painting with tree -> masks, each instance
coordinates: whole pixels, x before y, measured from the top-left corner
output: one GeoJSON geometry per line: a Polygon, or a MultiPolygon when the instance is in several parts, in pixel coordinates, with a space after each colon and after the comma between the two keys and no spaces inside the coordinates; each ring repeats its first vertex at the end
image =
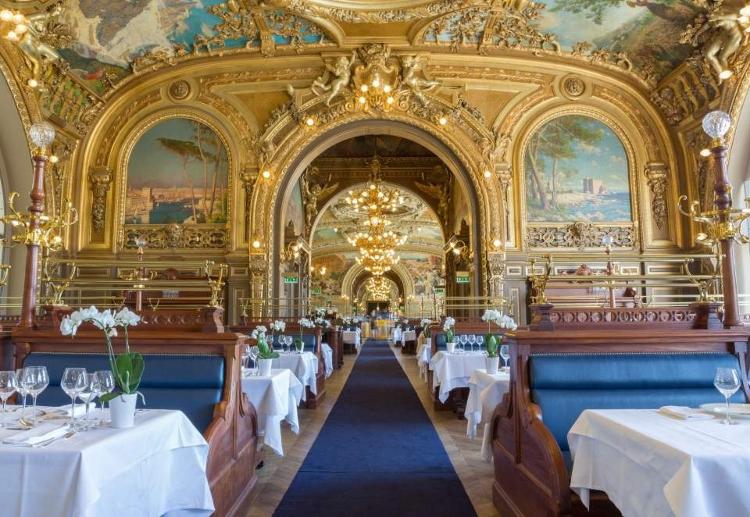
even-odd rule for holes
{"type": "Polygon", "coordinates": [[[578,115],[568,115],[553,119],[536,130],[529,139],[524,157],[527,216],[530,222],[623,222],[632,220],[627,157],[622,143],[612,129],[596,119],[578,115]]]}
{"type": "Polygon", "coordinates": [[[228,203],[228,154],[223,142],[216,132],[203,123],[188,118],[174,118],[159,122],[145,132],[132,149],[128,164],[127,188],[124,220],[125,224],[226,224],[228,203]]]}

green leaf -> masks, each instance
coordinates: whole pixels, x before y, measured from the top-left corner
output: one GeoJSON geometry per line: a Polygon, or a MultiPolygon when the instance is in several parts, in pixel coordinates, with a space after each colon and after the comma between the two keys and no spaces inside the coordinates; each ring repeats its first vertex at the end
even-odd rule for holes
{"type": "Polygon", "coordinates": [[[129,394],[137,392],[138,388],[140,384],[145,367],[145,363],[142,354],[130,352],[115,356],[115,360],[117,375],[117,385],[123,393],[129,394]]]}
{"type": "Polygon", "coordinates": [[[496,336],[488,333],[485,338],[486,348],[488,357],[498,357],[498,342],[496,336]]]}

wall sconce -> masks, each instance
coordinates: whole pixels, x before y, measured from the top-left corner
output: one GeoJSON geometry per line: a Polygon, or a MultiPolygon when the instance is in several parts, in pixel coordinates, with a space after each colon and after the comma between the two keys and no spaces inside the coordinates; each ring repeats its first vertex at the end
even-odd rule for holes
{"type": "Polygon", "coordinates": [[[256,239],[252,241],[252,248],[256,250],[260,249],[262,246],[262,244],[260,240],[256,239]]]}

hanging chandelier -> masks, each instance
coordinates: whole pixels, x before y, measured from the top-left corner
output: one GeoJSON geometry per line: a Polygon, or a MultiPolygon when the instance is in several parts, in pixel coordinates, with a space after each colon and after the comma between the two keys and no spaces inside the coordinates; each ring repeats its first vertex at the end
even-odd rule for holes
{"type": "Polygon", "coordinates": [[[372,299],[377,300],[386,300],[390,298],[391,290],[390,282],[385,277],[379,276],[381,277],[371,277],[366,285],[366,289],[370,292],[372,299]]]}
{"type": "Polygon", "coordinates": [[[365,224],[375,225],[389,213],[394,213],[404,201],[404,197],[398,189],[389,188],[384,185],[380,176],[381,170],[381,163],[379,158],[376,154],[373,158],[370,165],[371,169],[370,178],[367,186],[357,191],[349,191],[345,199],[346,203],[352,206],[355,212],[366,214],[368,218],[365,224]]]}

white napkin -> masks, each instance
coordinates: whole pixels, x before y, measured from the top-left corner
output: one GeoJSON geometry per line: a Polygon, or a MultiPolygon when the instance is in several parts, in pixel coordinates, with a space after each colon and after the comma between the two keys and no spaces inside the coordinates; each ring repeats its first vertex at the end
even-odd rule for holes
{"type": "MultiPolygon", "coordinates": [[[[77,418],[85,415],[86,409],[86,404],[76,404],[73,410],[73,415],[71,415],[71,405],[67,405],[61,406],[58,408],[68,416],[73,416],[77,418]]],[[[96,403],[92,402],[88,404],[90,412],[96,408],[96,403]]]]}
{"type": "Polygon", "coordinates": [[[713,419],[713,416],[699,410],[683,406],[664,406],[659,409],[659,413],[674,418],[685,420],[706,420],[713,419]]]}
{"type": "Polygon", "coordinates": [[[67,425],[63,425],[51,423],[44,423],[32,429],[18,433],[4,439],[2,443],[9,445],[20,446],[33,446],[50,439],[61,437],[67,433],[68,429],[67,425]]]}

